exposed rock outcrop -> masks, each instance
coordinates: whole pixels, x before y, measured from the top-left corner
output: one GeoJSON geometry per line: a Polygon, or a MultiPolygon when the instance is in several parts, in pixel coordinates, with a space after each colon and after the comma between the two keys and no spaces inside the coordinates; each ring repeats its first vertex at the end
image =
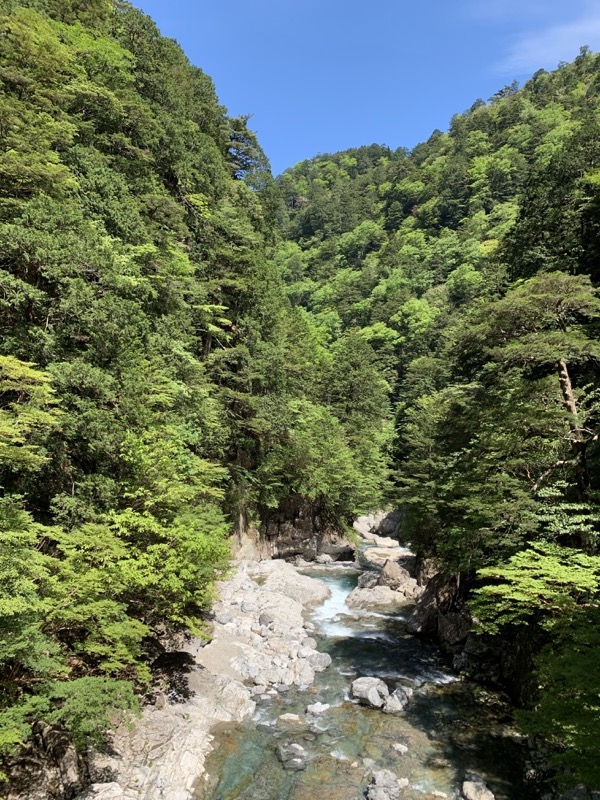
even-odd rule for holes
{"type": "MultiPolygon", "coordinates": [[[[397,611],[402,607],[412,603],[422,594],[423,590],[405,568],[387,556],[383,562],[380,573],[374,570],[363,573],[359,578],[357,587],[350,593],[346,601],[349,607],[360,609],[384,609],[388,611],[397,611]]],[[[380,548],[370,548],[376,551],[380,548]]]]}
{"type": "Polygon", "coordinates": [[[439,572],[427,582],[415,608],[407,622],[407,631],[414,634],[438,634],[438,618],[450,610],[457,595],[456,579],[447,577],[444,573],[439,572]]]}
{"type": "MultiPolygon", "coordinates": [[[[220,597],[214,608],[215,620],[212,642],[205,646],[194,639],[186,647],[194,662],[186,678],[190,695],[184,702],[170,704],[164,696],[155,706],[145,708],[141,719],[132,731],[123,726],[114,732],[111,752],[97,755],[91,761],[91,786],[79,800],[190,800],[212,742],[210,730],[216,722],[239,722],[254,714],[256,695],[286,690],[290,685],[308,685],[314,680],[315,672],[325,669],[331,660],[329,654],[317,652],[308,634],[313,627],[302,618],[304,609],[325,599],[329,591],[322,582],[299,574],[290,564],[278,560],[241,563],[234,578],[220,585],[220,597]]],[[[305,763],[305,756],[293,744],[285,748],[284,761],[288,769],[302,769],[305,763]]]]}
{"type": "Polygon", "coordinates": [[[295,496],[289,498],[277,510],[266,513],[261,532],[271,558],[291,558],[299,556],[313,562],[319,554],[330,555],[333,560],[353,560],[355,546],[330,522],[319,508],[302,498],[295,496]]]}

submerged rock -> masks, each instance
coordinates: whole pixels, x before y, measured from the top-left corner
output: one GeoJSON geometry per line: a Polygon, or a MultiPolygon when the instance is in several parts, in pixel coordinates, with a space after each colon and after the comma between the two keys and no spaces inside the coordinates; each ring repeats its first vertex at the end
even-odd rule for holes
{"type": "Polygon", "coordinates": [[[305,769],[307,761],[307,752],[299,743],[286,743],[277,747],[277,757],[284,767],[289,770],[298,771],[305,769]]]}
{"type": "Polygon", "coordinates": [[[330,709],[330,705],[325,703],[318,702],[307,706],[306,711],[311,714],[315,715],[319,715],[324,713],[330,709]]]}
{"type": "Polygon", "coordinates": [[[389,770],[380,770],[374,772],[366,794],[367,800],[399,800],[402,792],[409,784],[408,779],[399,777],[389,770]]]}
{"type": "Polygon", "coordinates": [[[278,725],[301,724],[301,718],[298,714],[290,713],[284,713],[277,718],[276,723],[278,725]]]}

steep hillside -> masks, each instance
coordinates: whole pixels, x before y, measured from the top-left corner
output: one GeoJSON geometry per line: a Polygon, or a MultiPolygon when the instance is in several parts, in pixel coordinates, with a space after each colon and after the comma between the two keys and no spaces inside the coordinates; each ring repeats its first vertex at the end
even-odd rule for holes
{"type": "Polygon", "coordinates": [[[164,641],[181,630],[198,631],[210,606],[213,580],[227,568],[233,520],[258,519],[293,497],[340,530],[357,511],[379,504],[386,469],[380,446],[388,432],[386,383],[368,363],[370,348],[351,336],[329,349],[311,329],[303,313],[291,308],[273,260],[275,192],[268,163],[244,119],[231,119],[219,104],[210,78],[189,63],[177,44],[161,36],[151,20],[125,2],[100,0],[84,4],[59,0],[1,1],[0,6],[0,465],[0,754],[6,763],[44,722],[66,731],[80,747],[99,741],[116,708],[133,709],[149,687],[151,662],[164,641]],[[347,390],[356,360],[370,400],[347,407],[347,390]]]}
{"type": "Polygon", "coordinates": [[[540,733],[557,747],[556,760],[572,769],[567,781],[599,784],[597,702],[600,675],[594,654],[598,635],[599,531],[598,390],[600,346],[598,339],[598,206],[600,199],[600,58],[584,48],[576,60],[551,73],[541,70],[521,89],[513,84],[453,119],[448,133],[437,132],[410,153],[374,145],[301,162],[277,180],[285,202],[280,222],[285,241],[277,251],[293,305],[302,308],[314,329],[327,343],[351,335],[373,346],[381,372],[392,386],[397,425],[394,465],[395,495],[403,511],[403,536],[415,544],[421,557],[433,557],[458,588],[455,603],[468,601],[482,628],[535,653],[520,665],[527,710],[521,717],[527,730],[540,733]]]}

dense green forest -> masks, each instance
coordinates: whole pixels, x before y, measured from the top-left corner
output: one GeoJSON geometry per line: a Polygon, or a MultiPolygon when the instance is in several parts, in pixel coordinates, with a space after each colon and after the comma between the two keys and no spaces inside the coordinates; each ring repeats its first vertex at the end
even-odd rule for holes
{"type": "Polygon", "coordinates": [[[540,734],[553,746],[566,783],[600,784],[600,663],[598,659],[600,567],[598,540],[600,518],[598,433],[600,357],[598,294],[600,237],[600,58],[583,47],[579,57],[550,74],[541,69],[522,89],[511,85],[453,118],[448,133],[437,132],[411,152],[374,145],[311,159],[285,172],[278,181],[286,207],[281,224],[285,240],[276,251],[293,305],[304,309],[323,340],[333,344],[351,333],[373,347],[381,374],[389,382],[396,421],[393,460],[394,497],[404,512],[401,534],[424,556],[433,557],[456,581],[481,630],[516,643],[527,641],[529,682],[520,721],[525,731],[540,734]]]}
{"type": "Polygon", "coordinates": [[[230,119],[218,102],[210,78],[189,63],[176,43],[161,37],[151,20],[125,2],[0,1],[0,465],[2,485],[0,524],[0,753],[9,758],[40,721],[65,727],[78,745],[99,739],[115,708],[133,709],[151,679],[147,656],[157,629],[201,631],[214,580],[228,567],[231,525],[241,514],[253,520],[291,495],[302,497],[341,527],[358,511],[379,504],[387,468],[383,450],[390,433],[387,383],[378,373],[371,347],[350,333],[327,346],[302,311],[291,308],[273,254],[277,197],[267,161],[244,119],[230,119]],[[349,406],[355,370],[369,390],[349,406]]]}
{"type": "Polygon", "coordinates": [[[359,513],[393,502],[403,509],[403,536],[455,578],[484,631],[517,640],[524,630],[533,644],[536,692],[528,696],[520,724],[548,740],[567,783],[598,784],[600,665],[598,439],[600,188],[600,58],[583,49],[576,61],[479,102],[411,152],[373,145],[302,162],[275,180],[246,118],[231,118],[219,104],[211,80],[140,12],[122,0],[0,0],[0,754],[6,766],[40,721],[64,728],[79,746],[100,741],[116,710],[134,711],[152,679],[149,654],[159,630],[202,632],[215,581],[229,566],[229,537],[241,520],[258,523],[296,498],[340,531],[359,513]]]}

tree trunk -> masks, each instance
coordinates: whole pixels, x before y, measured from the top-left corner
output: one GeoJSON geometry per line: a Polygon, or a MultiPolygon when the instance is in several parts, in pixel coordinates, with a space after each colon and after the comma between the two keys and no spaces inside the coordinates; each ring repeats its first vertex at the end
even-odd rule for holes
{"type": "Polygon", "coordinates": [[[571,448],[577,460],[577,467],[576,471],[577,483],[582,499],[587,493],[590,484],[590,480],[586,456],[587,442],[582,432],[579,422],[578,411],[567,364],[562,358],[558,363],[558,377],[563,400],[563,404],[570,416],[569,425],[571,434],[570,439],[571,448]]]}

